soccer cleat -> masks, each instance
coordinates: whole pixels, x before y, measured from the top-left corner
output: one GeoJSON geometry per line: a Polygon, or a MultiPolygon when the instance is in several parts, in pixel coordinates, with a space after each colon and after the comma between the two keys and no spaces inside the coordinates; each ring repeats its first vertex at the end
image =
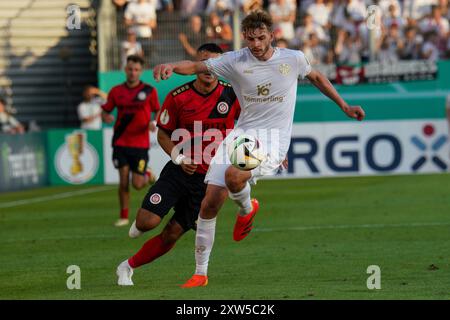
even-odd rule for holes
{"type": "Polygon", "coordinates": [[[121,286],[132,286],[134,285],[132,281],[133,270],[130,266],[127,259],[121,263],[119,265],[117,268],[116,273],[118,277],[118,285],[121,286]]]}
{"type": "Polygon", "coordinates": [[[207,286],[208,282],[208,277],[205,275],[200,275],[194,274],[186,283],[180,286],[182,288],[189,288],[198,287],[207,286]]]}
{"type": "Polygon", "coordinates": [[[255,216],[259,209],[259,203],[256,198],[251,200],[252,206],[252,211],[246,215],[242,216],[238,214],[237,217],[234,228],[233,237],[234,241],[240,241],[244,239],[249,234],[253,227],[253,221],[255,216]]]}
{"type": "Polygon", "coordinates": [[[115,223],[114,225],[117,227],[125,226],[129,224],[129,220],[127,219],[126,219],[120,218],[122,219],[118,219],[115,223]]]}
{"type": "Polygon", "coordinates": [[[137,238],[143,234],[143,232],[138,229],[137,229],[136,225],[136,221],[134,221],[130,228],[129,233],[129,237],[132,238],[137,238]]]}

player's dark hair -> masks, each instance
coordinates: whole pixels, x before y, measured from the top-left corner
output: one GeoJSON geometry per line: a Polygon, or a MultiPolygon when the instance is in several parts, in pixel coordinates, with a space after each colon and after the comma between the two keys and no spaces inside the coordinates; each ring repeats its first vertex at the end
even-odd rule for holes
{"type": "Polygon", "coordinates": [[[129,57],[128,55],[126,62],[127,60],[127,63],[131,61],[132,62],[141,64],[141,66],[144,66],[144,62],[145,63],[143,58],[137,55],[130,55],[129,57]]]}
{"type": "Polygon", "coordinates": [[[216,44],[214,43],[204,43],[206,44],[202,44],[197,50],[198,53],[204,51],[210,52],[211,53],[215,53],[222,54],[223,52],[222,48],[216,44]]]}
{"type": "Polygon", "coordinates": [[[273,23],[273,21],[270,15],[270,14],[265,11],[261,10],[255,10],[257,11],[253,11],[244,18],[241,24],[242,31],[245,32],[250,30],[267,28],[270,31],[272,31],[273,23]]]}

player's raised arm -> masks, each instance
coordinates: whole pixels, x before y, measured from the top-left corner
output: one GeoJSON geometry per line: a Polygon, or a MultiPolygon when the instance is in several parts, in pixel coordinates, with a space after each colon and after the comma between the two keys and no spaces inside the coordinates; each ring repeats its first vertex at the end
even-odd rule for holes
{"type": "Polygon", "coordinates": [[[318,71],[313,70],[305,77],[309,79],[312,84],[316,87],[324,94],[336,103],[342,110],[345,113],[350,117],[358,120],[359,121],[363,120],[365,116],[364,110],[359,106],[349,106],[342,98],[339,94],[334,87],[326,77],[318,71]]]}
{"type": "Polygon", "coordinates": [[[158,83],[161,79],[164,80],[168,79],[173,73],[184,75],[189,75],[202,73],[208,71],[206,65],[201,61],[195,61],[183,60],[185,61],[180,61],[172,63],[163,64],[157,65],[153,70],[153,74],[154,78],[158,83]]]}

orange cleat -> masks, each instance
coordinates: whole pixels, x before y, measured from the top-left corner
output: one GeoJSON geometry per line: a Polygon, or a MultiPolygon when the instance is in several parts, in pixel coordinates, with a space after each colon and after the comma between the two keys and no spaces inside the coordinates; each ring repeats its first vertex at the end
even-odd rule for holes
{"type": "Polygon", "coordinates": [[[180,286],[182,288],[189,288],[207,286],[208,282],[208,277],[205,275],[200,275],[194,274],[186,283],[180,286]]]}
{"type": "Polygon", "coordinates": [[[236,241],[240,241],[244,239],[249,234],[253,227],[253,221],[255,216],[258,211],[259,207],[259,203],[256,198],[251,200],[252,206],[252,211],[248,214],[244,216],[242,216],[238,214],[237,217],[236,222],[234,227],[233,238],[236,241]]]}

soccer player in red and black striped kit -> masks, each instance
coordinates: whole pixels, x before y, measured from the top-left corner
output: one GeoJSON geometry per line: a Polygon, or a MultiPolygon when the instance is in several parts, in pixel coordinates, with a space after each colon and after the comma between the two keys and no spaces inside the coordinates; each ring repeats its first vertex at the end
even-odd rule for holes
{"type": "Polygon", "coordinates": [[[156,127],[152,120],[152,113],[157,113],[160,108],[156,89],[140,80],[145,60],[138,56],[132,55],[127,58],[125,70],[126,76],[126,82],[112,88],[108,95],[107,102],[102,106],[103,112],[103,121],[110,123],[114,121],[114,116],[110,114],[114,108],[118,109],[112,142],[113,152],[113,162],[119,173],[119,186],[120,218],[114,225],[123,226],[128,224],[130,171],[132,186],[139,191],[155,180],[153,173],[147,168],[148,158],[148,151],[150,146],[149,135],[149,130],[155,131],[156,127]]]}
{"type": "MultiPolygon", "coordinates": [[[[183,234],[191,229],[196,230],[196,222],[202,201],[206,192],[205,175],[208,169],[208,164],[214,153],[215,148],[218,147],[227,134],[227,130],[231,130],[240,113],[240,107],[236,96],[230,85],[219,80],[210,73],[198,74],[196,79],[175,89],[167,95],[158,118],[158,141],[163,149],[172,159],[164,167],[159,178],[146,195],[139,210],[135,221],[131,226],[129,234],[130,238],[136,238],[145,232],[153,229],[158,226],[161,221],[171,208],[175,208],[175,213],[160,234],[148,240],[135,255],[121,263],[117,268],[118,285],[133,285],[132,279],[133,269],[149,263],[169,251],[183,234]],[[184,129],[185,133],[189,132],[189,139],[183,140],[176,144],[175,129],[184,129]],[[199,140],[203,141],[199,148],[189,148],[199,140]],[[215,129],[215,139],[210,140],[210,129],[215,129]],[[194,129],[196,121],[201,121],[200,131],[194,129]],[[184,153],[178,153],[181,148],[184,153]]],[[[200,46],[197,52],[197,60],[203,60],[216,57],[222,53],[222,49],[215,44],[210,43],[200,46]]]]}

